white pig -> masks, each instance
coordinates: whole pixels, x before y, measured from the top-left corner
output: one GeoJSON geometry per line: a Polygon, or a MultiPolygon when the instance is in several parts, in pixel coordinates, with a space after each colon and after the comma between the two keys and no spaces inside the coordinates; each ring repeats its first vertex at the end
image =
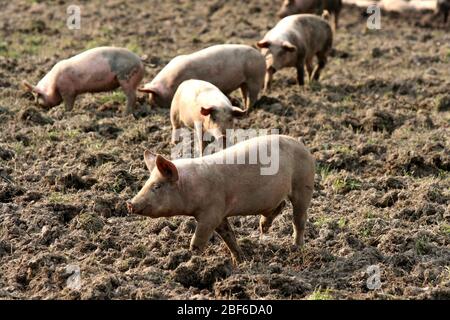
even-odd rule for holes
{"type": "Polygon", "coordinates": [[[200,80],[186,80],[178,87],[171,104],[170,116],[172,127],[172,144],[176,143],[178,129],[184,126],[195,130],[197,124],[201,125],[201,132],[198,132],[197,138],[199,140],[200,154],[202,154],[203,148],[203,137],[205,132],[209,132],[214,138],[219,139],[225,136],[227,129],[232,129],[234,125],[234,119],[244,116],[246,112],[239,108],[232,105],[229,99],[215,86],[208,82],[200,80]]]}
{"type": "Polygon", "coordinates": [[[33,93],[38,103],[43,106],[49,108],[56,106],[63,102],[67,111],[72,110],[77,95],[89,92],[93,93],[114,90],[120,86],[127,97],[127,105],[126,112],[131,113],[136,101],[136,90],[142,80],[144,73],[144,68],[139,56],[124,48],[108,47],[97,47],[99,48],[90,49],[68,59],[63,60],[54,65],[52,68],[39,83],[35,87],[26,81],[22,81],[27,90],[33,93]]]}
{"type": "Polygon", "coordinates": [[[151,104],[161,107],[169,108],[174,95],[178,87],[183,81],[191,79],[197,79],[207,81],[218,87],[223,93],[228,94],[240,87],[244,100],[244,104],[247,109],[254,105],[258,98],[259,93],[264,83],[265,65],[264,57],[255,49],[247,45],[229,44],[223,44],[210,47],[191,54],[178,56],[171,60],[157,75],[150,83],[144,85],[139,91],[149,93],[151,104]]]}
{"type": "Polygon", "coordinates": [[[171,162],[160,155],[156,155],[147,150],[144,153],[144,160],[150,172],[150,177],[140,191],[132,200],[127,202],[129,212],[154,218],[180,215],[193,216],[197,221],[195,233],[191,241],[191,250],[199,252],[203,250],[215,230],[226,243],[234,258],[238,262],[242,260],[243,254],[237,243],[232,229],[228,221],[228,217],[242,215],[262,215],[260,222],[261,232],[267,231],[276,215],[280,213],[286,199],[290,200],[293,206],[294,244],[301,247],[304,243],[304,234],[308,208],[313,194],[315,167],[314,158],[302,143],[291,137],[280,135],[268,135],[250,139],[211,155],[192,159],[178,159],[171,162]],[[264,151],[270,155],[270,166],[276,169],[262,175],[266,162],[264,151]],[[240,157],[257,160],[240,164],[235,160],[240,157]]]}
{"type": "Polygon", "coordinates": [[[272,82],[273,74],[282,68],[293,67],[297,68],[297,79],[300,86],[304,86],[304,66],[306,65],[310,80],[319,80],[321,70],[325,67],[329,53],[331,52],[333,40],[333,32],[327,20],[329,18],[329,14],[326,10],[323,15],[326,19],[311,14],[300,14],[288,16],[279,21],[275,27],[271,29],[257,45],[261,50],[262,54],[266,57],[267,70],[265,82],[265,91],[269,90],[272,82]],[[316,55],[318,59],[318,65],[315,70],[313,66],[313,60],[316,55]]]}

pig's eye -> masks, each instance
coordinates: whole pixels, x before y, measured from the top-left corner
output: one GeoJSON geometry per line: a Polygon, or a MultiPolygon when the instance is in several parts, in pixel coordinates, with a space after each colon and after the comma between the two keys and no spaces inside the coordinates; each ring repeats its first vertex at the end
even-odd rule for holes
{"type": "Polygon", "coordinates": [[[156,191],[160,189],[161,188],[161,184],[157,183],[153,185],[151,190],[154,191],[156,191]]]}

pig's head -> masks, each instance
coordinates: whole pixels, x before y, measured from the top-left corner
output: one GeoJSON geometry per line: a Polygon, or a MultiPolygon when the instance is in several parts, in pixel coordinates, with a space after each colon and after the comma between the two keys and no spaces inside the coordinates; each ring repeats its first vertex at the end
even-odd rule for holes
{"type": "Polygon", "coordinates": [[[298,13],[297,11],[297,7],[295,1],[296,0],[284,0],[282,5],[277,14],[280,19],[281,19],[290,15],[292,15],[298,13]]]}
{"type": "Polygon", "coordinates": [[[285,67],[291,67],[296,65],[298,58],[298,52],[297,47],[288,41],[282,41],[262,40],[257,43],[257,45],[261,50],[261,52],[266,59],[266,67],[268,71],[274,72],[281,69],[285,67]]]}
{"type": "Polygon", "coordinates": [[[149,103],[153,106],[162,107],[166,107],[165,105],[165,101],[162,88],[155,86],[145,86],[141,88],[138,88],[138,91],[141,92],[149,94],[149,103]]]}
{"type": "Polygon", "coordinates": [[[150,172],[150,177],[139,192],[132,200],[127,202],[127,208],[130,213],[135,214],[152,217],[154,218],[171,216],[177,214],[182,214],[183,205],[184,201],[178,183],[179,178],[177,169],[174,163],[166,159],[160,155],[156,155],[147,150],[144,153],[144,160],[147,167],[150,172]]]}
{"type": "Polygon", "coordinates": [[[203,116],[209,118],[204,120],[204,128],[210,133],[217,139],[219,139],[226,135],[226,129],[234,129],[234,119],[242,117],[247,113],[238,107],[233,106],[231,107],[203,106],[200,111],[203,116]]]}
{"type": "Polygon", "coordinates": [[[61,103],[62,99],[59,93],[57,92],[51,95],[46,93],[45,91],[36,86],[31,85],[30,83],[24,80],[22,83],[25,88],[25,90],[32,93],[35,99],[35,103],[42,107],[49,108],[55,107],[61,103]]]}

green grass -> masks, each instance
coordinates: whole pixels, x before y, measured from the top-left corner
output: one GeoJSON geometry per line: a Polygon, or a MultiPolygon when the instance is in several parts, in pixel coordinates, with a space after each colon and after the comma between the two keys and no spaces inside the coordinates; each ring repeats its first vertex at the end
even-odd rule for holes
{"type": "Polygon", "coordinates": [[[314,290],[314,292],[306,298],[308,299],[306,300],[333,300],[333,297],[331,293],[332,291],[329,289],[322,290],[321,288],[314,290]]]}
{"type": "Polygon", "coordinates": [[[134,53],[140,56],[144,54],[144,50],[142,48],[139,43],[140,43],[138,39],[133,39],[135,40],[131,40],[125,47],[134,53]]]}
{"type": "Polygon", "coordinates": [[[450,225],[446,223],[445,223],[441,225],[440,228],[441,232],[447,235],[450,235],[450,225]]]}
{"type": "Polygon", "coordinates": [[[330,175],[333,171],[329,165],[324,165],[326,166],[317,166],[317,170],[319,175],[321,176],[323,182],[324,181],[330,176],[330,175]]]}
{"type": "Polygon", "coordinates": [[[316,227],[321,227],[325,225],[332,220],[331,219],[331,218],[323,216],[318,216],[320,217],[317,217],[313,223],[316,227]]]}
{"type": "Polygon", "coordinates": [[[427,237],[424,236],[417,239],[416,238],[415,245],[415,249],[417,254],[419,255],[423,255],[427,253],[428,251],[428,249],[429,241],[427,237]]]}
{"type": "Polygon", "coordinates": [[[340,193],[338,192],[357,190],[361,187],[361,183],[357,180],[352,178],[346,177],[342,178],[337,178],[333,181],[332,186],[332,188],[335,192],[340,193]]]}
{"type": "Polygon", "coordinates": [[[351,154],[352,152],[351,148],[349,146],[343,145],[339,145],[334,149],[338,152],[342,154],[351,154]]]}
{"type": "Polygon", "coordinates": [[[122,91],[118,90],[111,93],[106,94],[98,98],[98,100],[100,104],[113,103],[125,104],[127,99],[125,95],[122,91]]]}
{"type": "Polygon", "coordinates": [[[339,228],[343,229],[346,226],[347,222],[346,218],[343,217],[338,220],[338,224],[339,228]]]}
{"type": "Polygon", "coordinates": [[[91,233],[97,233],[102,230],[104,226],[104,222],[95,214],[87,213],[82,213],[77,217],[77,221],[81,228],[85,230],[86,232],[91,233]]]}
{"type": "Polygon", "coordinates": [[[25,147],[23,143],[18,141],[19,142],[15,142],[12,144],[12,148],[14,152],[16,157],[17,157],[23,154],[25,150],[25,147]]]}
{"type": "Polygon", "coordinates": [[[66,194],[59,192],[53,192],[48,195],[47,200],[51,203],[55,204],[59,204],[68,203],[72,201],[72,196],[68,194],[66,194]]]}
{"type": "Polygon", "coordinates": [[[64,136],[68,138],[72,139],[76,138],[80,136],[81,132],[79,129],[70,129],[72,130],[67,130],[64,132],[64,136]]]}
{"type": "Polygon", "coordinates": [[[52,130],[46,133],[46,139],[52,141],[59,141],[60,139],[60,133],[58,131],[52,130]]]}

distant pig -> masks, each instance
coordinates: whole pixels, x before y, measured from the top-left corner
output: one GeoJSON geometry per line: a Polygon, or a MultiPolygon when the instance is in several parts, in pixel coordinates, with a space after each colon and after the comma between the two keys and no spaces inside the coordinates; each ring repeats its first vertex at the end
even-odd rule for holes
{"type": "Polygon", "coordinates": [[[327,10],[329,13],[334,15],[334,25],[336,30],[338,26],[339,15],[342,8],[342,0],[284,0],[282,5],[278,13],[278,17],[282,18],[286,17],[290,15],[308,13],[313,14],[317,14],[322,15],[323,10],[327,10]]]}
{"type": "Polygon", "coordinates": [[[144,73],[144,68],[139,56],[124,48],[108,47],[99,47],[82,52],[75,56],[57,63],[53,67],[37,85],[33,86],[26,81],[23,81],[24,86],[35,95],[37,102],[44,107],[50,108],[58,105],[63,101],[67,111],[72,110],[77,95],[90,92],[90,93],[114,90],[120,86],[127,97],[127,105],[126,112],[130,114],[136,103],[136,90],[142,80],[144,73]]]}
{"type": "Polygon", "coordinates": [[[260,222],[260,232],[266,232],[270,227],[274,219],[282,210],[286,200],[290,200],[293,206],[294,244],[301,247],[304,243],[304,235],[308,209],[313,193],[315,169],[315,162],[310,153],[302,143],[291,137],[280,135],[267,135],[246,140],[214,154],[198,158],[169,161],[160,155],[156,155],[147,150],[144,153],[144,160],[150,172],[150,177],[139,192],[127,205],[129,212],[154,218],[182,215],[195,217],[197,224],[190,246],[193,251],[201,252],[215,230],[226,243],[236,261],[243,261],[243,253],[237,243],[231,226],[228,221],[228,217],[246,215],[262,215],[260,222]],[[270,174],[261,174],[267,163],[262,155],[267,149],[271,156],[271,166],[276,167],[270,174]],[[242,164],[226,161],[229,159],[254,159],[242,164]],[[278,167],[272,165],[276,161],[278,167]]]}
{"type": "MultiPolygon", "coordinates": [[[[328,21],[318,16],[310,14],[300,14],[288,16],[279,21],[277,25],[266,34],[263,39],[256,44],[266,58],[266,68],[265,91],[269,91],[274,73],[283,68],[292,67],[296,67],[297,71],[297,78],[300,86],[304,85],[304,67],[305,63],[309,75],[309,79],[319,80],[320,74],[326,64],[328,56],[332,48],[333,38],[333,33],[328,21]],[[314,72],[313,60],[316,55],[318,59],[318,66],[314,72]]],[[[324,17],[330,17],[325,10],[324,17]]]]}
{"type": "Polygon", "coordinates": [[[201,124],[201,135],[196,136],[199,140],[200,154],[202,154],[203,148],[203,136],[204,132],[208,132],[217,139],[224,137],[227,129],[233,129],[234,118],[238,118],[243,116],[247,113],[239,108],[232,105],[229,99],[215,86],[208,82],[200,80],[186,80],[178,88],[172,101],[170,115],[172,126],[172,143],[175,144],[177,131],[183,126],[194,129],[196,124],[201,124]]]}
{"type": "Polygon", "coordinates": [[[152,81],[138,91],[150,93],[150,101],[152,105],[156,105],[160,107],[169,108],[174,95],[179,85],[186,80],[195,79],[207,81],[218,87],[224,94],[228,94],[240,87],[244,100],[244,104],[247,109],[254,105],[262,88],[264,80],[265,66],[264,57],[255,49],[246,45],[223,44],[210,47],[188,55],[181,55],[171,60],[158,74],[152,81]]]}

